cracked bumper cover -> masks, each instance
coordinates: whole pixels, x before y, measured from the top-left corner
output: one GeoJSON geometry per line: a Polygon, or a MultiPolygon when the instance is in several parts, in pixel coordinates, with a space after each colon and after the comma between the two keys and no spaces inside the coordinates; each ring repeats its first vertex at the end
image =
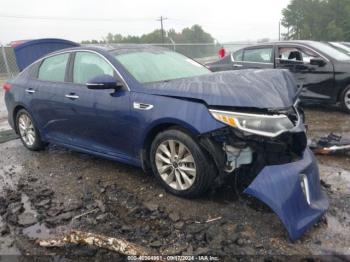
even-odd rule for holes
{"type": "Polygon", "coordinates": [[[325,212],[328,208],[329,204],[326,195],[321,189],[318,167],[314,155],[308,147],[304,152],[302,158],[298,161],[285,164],[268,166],[264,167],[261,171],[243,192],[255,197],[267,204],[279,217],[286,229],[292,241],[296,240],[301,237],[303,233],[315,224],[325,212]],[[307,201],[301,185],[300,174],[304,174],[307,178],[310,196],[310,205],[307,201]]]}

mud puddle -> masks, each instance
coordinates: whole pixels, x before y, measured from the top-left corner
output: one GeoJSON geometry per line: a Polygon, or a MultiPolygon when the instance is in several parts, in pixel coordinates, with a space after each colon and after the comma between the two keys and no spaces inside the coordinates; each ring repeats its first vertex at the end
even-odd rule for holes
{"type": "MultiPolygon", "coordinates": [[[[22,232],[24,236],[26,236],[31,239],[47,239],[54,236],[51,233],[50,229],[47,228],[45,224],[38,222],[28,227],[24,228],[22,232]]],[[[33,208],[29,198],[27,195],[22,193],[21,200],[24,209],[23,214],[30,214],[29,217],[32,217],[36,219],[38,216],[38,212],[35,210],[33,208]]]]}

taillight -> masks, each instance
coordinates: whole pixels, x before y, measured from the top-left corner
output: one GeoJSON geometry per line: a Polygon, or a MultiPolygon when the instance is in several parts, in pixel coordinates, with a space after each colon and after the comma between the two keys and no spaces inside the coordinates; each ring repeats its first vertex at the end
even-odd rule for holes
{"type": "Polygon", "coordinates": [[[5,91],[9,91],[11,89],[12,85],[10,83],[6,83],[3,85],[3,88],[5,91]]]}

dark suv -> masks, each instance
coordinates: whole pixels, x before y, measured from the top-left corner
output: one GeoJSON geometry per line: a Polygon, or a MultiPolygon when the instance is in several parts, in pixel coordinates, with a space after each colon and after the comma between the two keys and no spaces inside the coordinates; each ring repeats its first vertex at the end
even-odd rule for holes
{"type": "Polygon", "coordinates": [[[312,102],[334,104],[340,104],[350,114],[350,57],[325,43],[310,41],[285,41],[281,42],[266,43],[247,47],[232,53],[221,60],[205,65],[212,71],[216,71],[233,70],[251,68],[268,69],[266,68],[289,69],[299,81],[299,83],[304,86],[300,97],[302,102],[312,102]]]}

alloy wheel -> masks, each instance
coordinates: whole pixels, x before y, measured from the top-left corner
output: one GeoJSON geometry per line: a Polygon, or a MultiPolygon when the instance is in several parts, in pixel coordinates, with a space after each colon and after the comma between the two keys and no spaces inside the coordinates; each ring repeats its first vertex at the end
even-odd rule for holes
{"type": "Polygon", "coordinates": [[[34,145],[36,139],[36,135],[33,123],[29,116],[25,114],[21,114],[18,119],[18,127],[20,135],[23,141],[26,145],[30,147],[34,145]]]}
{"type": "Polygon", "coordinates": [[[182,143],[176,140],[166,140],[159,145],[156,151],[155,160],[157,169],[160,176],[164,182],[172,188],[176,190],[186,190],[190,188],[193,184],[195,180],[196,176],[196,165],[192,154],[186,146],[182,143]]]}

